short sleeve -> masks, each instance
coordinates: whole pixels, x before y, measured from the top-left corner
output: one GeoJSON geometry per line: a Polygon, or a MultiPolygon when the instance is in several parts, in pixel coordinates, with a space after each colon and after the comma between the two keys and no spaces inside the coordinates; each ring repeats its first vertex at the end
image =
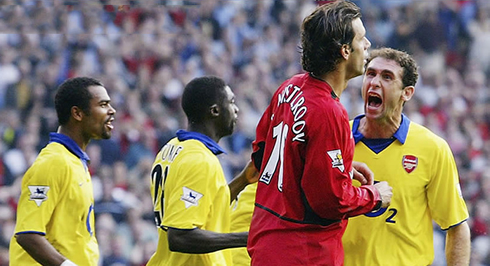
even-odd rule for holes
{"type": "Polygon", "coordinates": [[[55,162],[51,162],[35,163],[26,173],[23,178],[20,198],[18,203],[17,216],[17,220],[15,234],[26,232],[33,232],[46,234],[46,227],[50,220],[59,200],[60,196],[63,192],[63,188],[66,183],[66,176],[69,176],[69,169],[66,162],[59,160],[55,162]]]}
{"type": "Polygon", "coordinates": [[[469,217],[468,211],[464,200],[462,196],[457,168],[451,151],[448,145],[444,140],[440,139],[439,147],[437,149],[437,154],[433,163],[432,177],[427,188],[427,195],[431,214],[435,222],[443,229],[447,229],[464,221],[469,217]]]}
{"type": "Polygon", "coordinates": [[[218,192],[218,188],[213,181],[218,173],[216,167],[211,161],[204,159],[198,159],[191,161],[184,162],[176,169],[169,169],[169,171],[179,171],[171,174],[173,178],[168,179],[165,186],[164,199],[164,213],[162,223],[163,227],[169,227],[181,229],[186,229],[201,228],[206,222],[209,212],[212,207],[214,195],[218,192]]]}

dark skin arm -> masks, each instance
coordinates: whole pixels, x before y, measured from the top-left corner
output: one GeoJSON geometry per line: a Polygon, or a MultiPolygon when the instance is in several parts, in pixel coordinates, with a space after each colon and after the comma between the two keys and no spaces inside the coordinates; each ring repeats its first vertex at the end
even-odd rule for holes
{"type": "Polygon", "coordinates": [[[58,266],[62,264],[66,259],[66,258],[59,253],[47,240],[45,237],[40,234],[31,233],[27,234],[20,234],[16,236],[16,240],[19,245],[33,258],[39,263],[46,266],[58,266]]]}
{"type": "Polygon", "coordinates": [[[178,252],[196,254],[208,253],[228,248],[245,247],[247,244],[248,232],[230,233],[218,233],[197,228],[189,230],[182,230],[170,228],[169,227],[167,236],[170,250],[174,252],[178,252]]]}
{"type": "MultiPolygon", "coordinates": [[[[247,246],[248,232],[228,233],[218,233],[197,228],[189,230],[185,230],[170,228],[168,228],[167,235],[170,250],[174,252],[178,252],[196,254],[208,253],[228,248],[245,247],[247,246]]],[[[241,172],[228,184],[230,189],[230,203],[236,198],[239,192],[245,188],[245,186],[251,183],[257,182],[259,174],[252,162],[250,161],[241,172]]]]}
{"type": "MultiPolygon", "coordinates": [[[[167,235],[170,250],[174,252],[178,252],[194,254],[199,254],[208,253],[228,248],[245,247],[247,246],[248,232],[228,233],[218,233],[197,228],[188,230],[168,228],[167,235]]],[[[257,182],[259,174],[252,162],[253,161],[249,161],[242,171],[229,183],[230,194],[230,203],[237,197],[238,193],[251,183],[257,182]]]]}
{"type": "Polygon", "coordinates": [[[254,183],[258,181],[259,173],[252,162],[253,161],[249,161],[247,165],[244,168],[228,185],[229,185],[231,197],[230,198],[230,203],[234,200],[235,200],[239,193],[241,191],[249,184],[250,184],[254,183]]]}

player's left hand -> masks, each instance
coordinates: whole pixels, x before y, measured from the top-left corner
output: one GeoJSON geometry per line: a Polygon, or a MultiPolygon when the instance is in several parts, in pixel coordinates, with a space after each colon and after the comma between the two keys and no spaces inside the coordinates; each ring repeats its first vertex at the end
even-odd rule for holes
{"type": "Polygon", "coordinates": [[[374,174],[365,163],[353,161],[352,163],[353,171],[353,179],[354,179],[358,180],[361,184],[362,185],[373,185],[374,183],[374,174]]]}

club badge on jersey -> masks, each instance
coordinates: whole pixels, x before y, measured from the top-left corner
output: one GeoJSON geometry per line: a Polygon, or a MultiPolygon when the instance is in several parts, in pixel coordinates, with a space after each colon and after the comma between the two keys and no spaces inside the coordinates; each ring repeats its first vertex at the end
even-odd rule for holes
{"type": "Polygon", "coordinates": [[[418,159],[416,156],[412,155],[404,155],[402,161],[403,167],[407,173],[410,173],[416,169],[418,164],[418,159]]]}

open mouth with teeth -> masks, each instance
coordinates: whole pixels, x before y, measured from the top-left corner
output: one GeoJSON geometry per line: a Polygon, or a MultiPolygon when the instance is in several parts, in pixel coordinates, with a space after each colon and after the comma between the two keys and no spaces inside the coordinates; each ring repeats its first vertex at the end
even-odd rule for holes
{"type": "Polygon", "coordinates": [[[368,102],[367,100],[368,106],[373,107],[377,107],[381,106],[382,102],[382,100],[379,96],[375,95],[369,95],[368,98],[368,102]]]}
{"type": "Polygon", "coordinates": [[[111,130],[115,127],[112,125],[112,121],[115,119],[111,119],[109,120],[104,124],[111,130]]]}

